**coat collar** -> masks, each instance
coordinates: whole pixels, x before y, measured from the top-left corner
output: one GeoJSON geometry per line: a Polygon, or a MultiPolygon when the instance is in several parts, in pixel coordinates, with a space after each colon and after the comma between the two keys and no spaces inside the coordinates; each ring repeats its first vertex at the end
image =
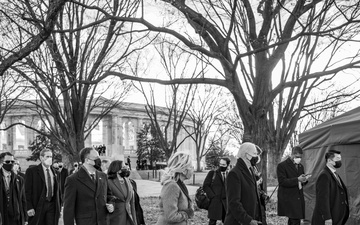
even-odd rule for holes
{"type": "Polygon", "coordinates": [[[244,160],[240,158],[237,160],[236,167],[240,169],[240,170],[245,176],[245,177],[253,183],[255,184],[255,181],[253,177],[250,172],[250,171],[247,167],[247,166],[244,161],[244,160]]]}
{"type": "Polygon", "coordinates": [[[335,175],[326,165],[324,170],[328,172],[331,176],[334,181],[335,179],[335,181],[340,188],[344,189],[344,184],[341,179],[339,175],[339,179],[341,183],[339,183],[338,179],[336,179],[335,175]]]}
{"type": "MultiPolygon", "coordinates": [[[[286,161],[290,168],[292,168],[295,173],[296,171],[296,174],[298,174],[298,170],[296,168],[295,164],[291,158],[289,157],[290,158],[286,159],[286,161]]],[[[299,164],[298,164],[299,168],[303,165],[299,164]]]]}
{"type": "MultiPolygon", "coordinates": [[[[78,180],[93,191],[96,192],[96,185],[91,179],[89,175],[86,170],[82,167],[81,166],[77,173],[78,177],[78,180]]],[[[96,174],[96,179],[98,179],[98,174],[96,174]]]]}

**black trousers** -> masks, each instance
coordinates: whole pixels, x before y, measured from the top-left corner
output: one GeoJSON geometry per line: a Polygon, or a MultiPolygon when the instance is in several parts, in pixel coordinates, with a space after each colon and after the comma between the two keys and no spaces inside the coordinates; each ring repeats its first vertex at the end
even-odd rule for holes
{"type": "Polygon", "coordinates": [[[295,219],[289,218],[288,221],[288,225],[300,225],[301,223],[301,219],[295,219]]]}
{"type": "MultiPolygon", "coordinates": [[[[44,205],[43,206],[42,211],[39,217],[39,223],[36,225],[55,225],[55,219],[56,221],[55,214],[56,206],[54,200],[50,201],[45,201],[44,205]]],[[[31,218],[29,222],[31,222],[31,219],[35,218],[33,217],[28,217],[31,218]]],[[[39,213],[41,212],[36,212],[35,210],[35,213],[39,213]]]]}
{"type": "MultiPolygon", "coordinates": [[[[222,223],[223,221],[223,224],[225,219],[226,213],[224,206],[222,208],[222,223]]],[[[216,225],[217,220],[209,219],[209,225],[216,225]]]]}

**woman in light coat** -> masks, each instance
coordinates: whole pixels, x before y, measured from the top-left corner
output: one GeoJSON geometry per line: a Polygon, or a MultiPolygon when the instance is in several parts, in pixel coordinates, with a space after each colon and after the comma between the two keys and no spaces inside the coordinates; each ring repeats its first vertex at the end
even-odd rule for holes
{"type": "Polygon", "coordinates": [[[127,168],[123,167],[123,162],[119,160],[114,160],[110,165],[108,169],[108,186],[112,193],[112,198],[110,201],[114,203],[114,212],[109,215],[110,225],[137,225],[135,206],[135,198],[132,184],[127,176],[126,176],[128,171],[127,168]]]}
{"type": "Polygon", "coordinates": [[[162,178],[161,183],[163,185],[160,196],[160,205],[161,213],[157,221],[157,225],[186,225],[190,224],[189,219],[193,217],[194,213],[192,202],[189,196],[188,190],[186,186],[183,181],[187,179],[190,179],[193,174],[194,168],[193,170],[192,161],[190,155],[181,152],[177,152],[168,160],[168,165],[162,178]]]}

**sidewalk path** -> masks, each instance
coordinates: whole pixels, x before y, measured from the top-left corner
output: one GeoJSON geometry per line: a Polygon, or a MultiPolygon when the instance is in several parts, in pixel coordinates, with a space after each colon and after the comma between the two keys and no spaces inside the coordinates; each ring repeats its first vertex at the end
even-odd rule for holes
{"type": "MultiPolygon", "coordinates": [[[[162,186],[161,186],[160,182],[155,181],[143,180],[138,180],[134,179],[137,184],[138,193],[140,197],[159,197],[160,195],[161,190],[162,186]]],[[[187,187],[189,191],[189,195],[195,195],[195,193],[198,188],[198,186],[195,186],[187,185],[187,187]]]]}

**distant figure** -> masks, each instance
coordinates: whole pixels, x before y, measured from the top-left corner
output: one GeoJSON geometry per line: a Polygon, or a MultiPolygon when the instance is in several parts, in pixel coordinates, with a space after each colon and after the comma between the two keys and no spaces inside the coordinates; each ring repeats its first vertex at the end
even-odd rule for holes
{"type": "Polygon", "coordinates": [[[131,169],[131,160],[129,155],[127,158],[127,163],[129,167],[130,171],[131,169]]]}
{"type": "Polygon", "coordinates": [[[29,219],[29,225],[57,225],[59,220],[60,214],[61,204],[61,200],[58,176],[54,169],[51,167],[52,163],[52,159],[53,155],[51,149],[43,149],[40,153],[40,160],[41,162],[38,166],[30,167],[26,170],[25,181],[25,189],[27,204],[27,212],[29,219]]]}
{"type": "Polygon", "coordinates": [[[15,162],[13,166],[13,171],[16,175],[21,176],[24,180],[25,182],[25,175],[21,170],[20,163],[19,161],[15,159],[15,162]]]}
{"type": "Polygon", "coordinates": [[[334,150],[329,150],[325,155],[326,166],[320,174],[316,182],[316,197],[315,206],[314,210],[311,224],[318,225],[345,225],[349,217],[349,205],[347,188],[341,178],[335,171],[342,166],[341,157],[341,152],[334,150]]]}
{"type": "Polygon", "coordinates": [[[226,157],[219,159],[219,168],[215,171],[213,170],[208,173],[204,181],[203,186],[204,191],[211,201],[208,210],[209,225],[216,225],[217,220],[224,222],[226,214],[227,207],[226,194],[226,178],[228,173],[227,170],[230,163],[230,159],[226,157]]]}
{"type": "Polygon", "coordinates": [[[163,185],[160,196],[160,207],[161,213],[156,224],[159,225],[166,225],[170,224],[179,225],[184,225],[189,224],[188,220],[194,216],[194,211],[189,193],[187,188],[183,181],[191,178],[193,174],[194,169],[192,165],[192,161],[190,155],[182,152],[178,152],[171,156],[168,162],[168,167],[166,168],[161,181],[161,185],[163,185]]]}
{"type": "Polygon", "coordinates": [[[62,199],[63,199],[64,191],[65,181],[67,177],[69,174],[68,170],[65,168],[64,167],[63,162],[60,160],[53,163],[53,167],[56,171],[58,174],[60,186],[60,191],[62,199]]]}
{"type": "Polygon", "coordinates": [[[277,166],[277,174],[279,186],[278,195],[278,215],[288,217],[288,225],[300,225],[301,219],[305,219],[305,202],[304,198],[303,187],[308,181],[309,176],[305,176],[304,167],[300,162],[302,157],[303,152],[301,147],[296,146],[292,148],[292,152],[290,157],[282,162],[277,166]]]}
{"type": "Polygon", "coordinates": [[[78,171],[69,176],[66,180],[65,185],[64,202],[63,215],[64,225],[74,225],[74,221],[78,225],[108,225],[108,213],[112,213],[114,209],[112,204],[107,204],[107,203],[111,196],[111,192],[108,188],[107,175],[99,171],[101,168],[101,160],[98,151],[91,147],[85,147],[79,153],[81,161],[83,164],[78,171]]]}
{"type": "Polygon", "coordinates": [[[101,163],[102,173],[103,171],[106,175],[107,174],[109,166],[110,166],[111,161],[108,159],[103,159],[101,163]]]}
{"type": "Polygon", "coordinates": [[[127,225],[137,225],[137,219],[135,207],[135,197],[132,185],[127,175],[130,171],[125,167],[123,166],[123,162],[119,160],[114,160],[110,165],[108,171],[108,184],[112,194],[112,202],[114,202],[114,212],[109,215],[110,225],[118,225],[122,224],[127,225]]]}
{"type": "Polygon", "coordinates": [[[258,225],[260,222],[266,224],[263,218],[259,193],[253,168],[256,164],[260,162],[260,156],[255,145],[249,142],[246,142],[241,145],[237,155],[238,159],[234,168],[228,174],[226,182],[227,187],[226,196],[228,203],[228,208],[225,220],[224,225],[240,225],[244,224],[249,225],[258,225]]]}
{"type": "Polygon", "coordinates": [[[14,157],[10,152],[5,152],[0,154],[0,216],[0,224],[9,225],[24,225],[27,220],[26,210],[26,202],[24,188],[24,182],[23,178],[17,175],[13,171],[13,166],[15,162],[14,157]]]}

